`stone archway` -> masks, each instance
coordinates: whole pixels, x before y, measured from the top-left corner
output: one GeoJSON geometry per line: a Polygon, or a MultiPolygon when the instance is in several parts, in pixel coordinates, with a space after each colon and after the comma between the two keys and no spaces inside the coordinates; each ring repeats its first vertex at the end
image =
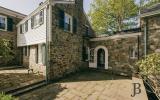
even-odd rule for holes
{"type": "Polygon", "coordinates": [[[104,49],[100,48],[97,52],[97,68],[101,69],[105,69],[105,53],[104,49]]]}
{"type": "Polygon", "coordinates": [[[99,46],[95,48],[94,53],[94,61],[97,69],[98,68],[108,69],[108,49],[104,46],[99,46]]]}

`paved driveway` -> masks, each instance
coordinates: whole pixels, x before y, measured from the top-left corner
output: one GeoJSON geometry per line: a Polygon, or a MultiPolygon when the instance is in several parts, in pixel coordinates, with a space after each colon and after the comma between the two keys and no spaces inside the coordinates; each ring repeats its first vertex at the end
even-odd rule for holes
{"type": "Polygon", "coordinates": [[[120,76],[114,76],[114,77],[111,75],[106,73],[94,71],[86,71],[88,72],[83,72],[71,75],[63,79],[59,82],[54,84],[51,84],[45,87],[38,89],[27,94],[22,95],[20,98],[20,100],[131,100],[131,88],[132,88],[131,84],[132,80],[128,78],[120,76]],[[114,78],[114,80],[111,79],[114,78]]]}

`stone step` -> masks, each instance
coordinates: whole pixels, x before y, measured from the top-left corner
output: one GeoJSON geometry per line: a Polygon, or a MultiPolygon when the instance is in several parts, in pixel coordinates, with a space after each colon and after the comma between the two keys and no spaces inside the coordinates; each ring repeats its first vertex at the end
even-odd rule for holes
{"type": "Polygon", "coordinates": [[[13,96],[19,96],[28,92],[32,91],[41,87],[46,86],[46,81],[44,80],[39,82],[38,82],[28,85],[27,85],[23,87],[18,88],[11,90],[5,92],[5,94],[11,94],[13,96]]]}

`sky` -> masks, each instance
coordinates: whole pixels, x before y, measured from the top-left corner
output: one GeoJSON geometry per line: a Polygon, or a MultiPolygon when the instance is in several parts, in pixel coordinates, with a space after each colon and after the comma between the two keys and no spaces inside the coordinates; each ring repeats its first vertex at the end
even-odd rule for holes
{"type": "MultiPolygon", "coordinates": [[[[33,11],[33,10],[37,8],[40,2],[44,2],[46,0],[0,0],[0,6],[5,7],[12,10],[22,13],[27,15],[33,11]]],[[[86,12],[88,12],[90,7],[90,4],[92,0],[84,0],[84,8],[86,12]]]]}

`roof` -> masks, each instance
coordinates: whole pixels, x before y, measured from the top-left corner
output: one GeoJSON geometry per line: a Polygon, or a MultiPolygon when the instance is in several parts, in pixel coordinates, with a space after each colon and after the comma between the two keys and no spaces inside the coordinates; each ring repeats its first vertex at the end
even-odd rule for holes
{"type": "Polygon", "coordinates": [[[146,17],[155,15],[160,14],[160,3],[158,3],[154,5],[147,8],[142,9],[141,12],[141,17],[146,17]]]}
{"type": "Polygon", "coordinates": [[[11,10],[7,8],[0,6],[0,13],[11,16],[16,17],[22,19],[25,17],[26,17],[26,15],[18,12],[16,11],[11,10]]]}
{"type": "Polygon", "coordinates": [[[19,26],[19,25],[24,23],[25,21],[29,19],[38,12],[42,9],[43,9],[48,6],[46,5],[48,4],[50,0],[47,0],[43,2],[33,11],[22,20],[16,25],[19,26]]]}

